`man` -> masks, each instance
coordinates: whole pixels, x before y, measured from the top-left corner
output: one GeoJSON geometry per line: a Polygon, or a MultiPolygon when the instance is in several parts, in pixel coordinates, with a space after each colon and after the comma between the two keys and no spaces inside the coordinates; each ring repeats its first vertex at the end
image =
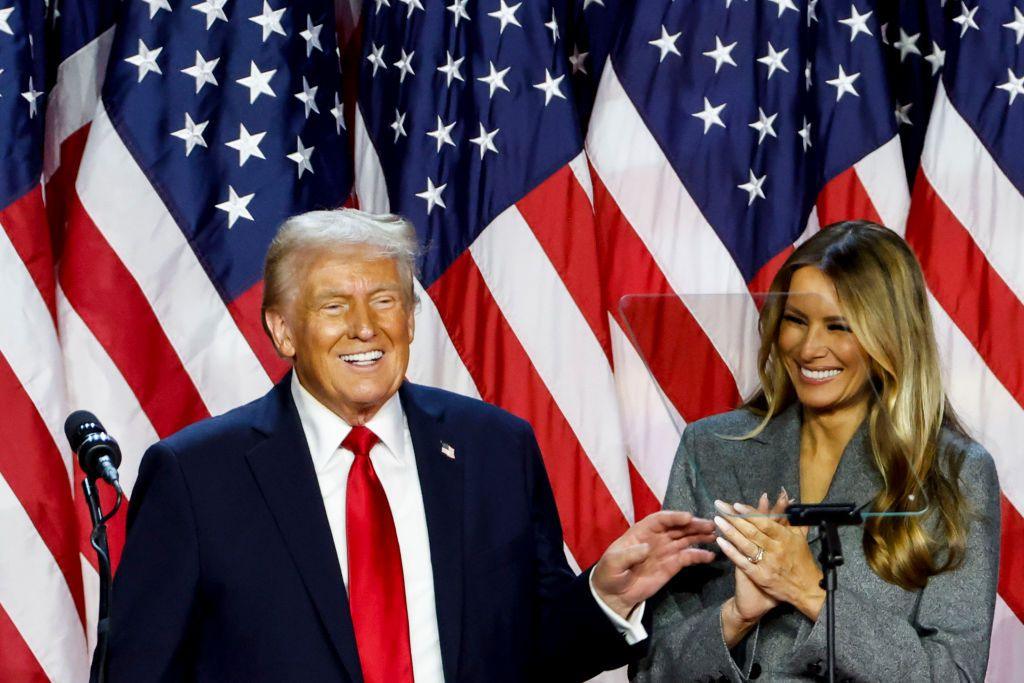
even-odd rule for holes
{"type": "Polygon", "coordinates": [[[712,560],[711,552],[690,547],[711,540],[712,524],[682,512],[662,512],[643,520],[615,542],[592,570],[576,578],[566,564],[557,512],[532,430],[525,422],[485,403],[404,381],[414,329],[416,238],[411,226],[401,218],[341,210],[306,213],[286,221],[267,252],[263,323],[278,352],[292,363],[293,371],[264,397],[222,416],[200,422],[153,446],[145,455],[129,512],[129,535],[113,591],[108,669],[110,681],[188,680],[412,682],[579,680],[627,662],[632,642],[644,639],[641,603],[685,565],[712,560]]]}

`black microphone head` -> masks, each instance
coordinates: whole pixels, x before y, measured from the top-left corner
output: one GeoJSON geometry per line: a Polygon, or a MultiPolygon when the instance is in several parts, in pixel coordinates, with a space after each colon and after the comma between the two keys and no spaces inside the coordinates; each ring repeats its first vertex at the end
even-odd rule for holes
{"type": "Polygon", "coordinates": [[[70,414],[65,422],[64,429],[67,438],[73,451],[77,452],[88,434],[96,432],[105,432],[104,428],[96,416],[90,412],[85,410],[79,410],[70,414]]]}

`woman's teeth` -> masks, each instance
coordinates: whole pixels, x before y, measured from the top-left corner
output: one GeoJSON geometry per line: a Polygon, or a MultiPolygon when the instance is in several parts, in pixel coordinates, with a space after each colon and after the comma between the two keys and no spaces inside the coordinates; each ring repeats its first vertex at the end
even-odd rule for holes
{"type": "Polygon", "coordinates": [[[802,375],[806,378],[813,380],[822,380],[831,378],[836,376],[842,372],[842,369],[817,370],[812,370],[801,366],[800,370],[802,375]]]}

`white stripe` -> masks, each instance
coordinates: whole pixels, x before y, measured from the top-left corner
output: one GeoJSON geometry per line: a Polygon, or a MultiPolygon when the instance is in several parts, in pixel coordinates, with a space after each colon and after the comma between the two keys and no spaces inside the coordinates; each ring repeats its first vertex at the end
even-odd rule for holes
{"type": "Polygon", "coordinates": [[[1024,197],[997,165],[969,125],[954,108],[940,81],[922,156],[922,168],[931,186],[972,237],[991,265],[1019,299],[1024,299],[1024,232],[1020,229],[1024,222],[1024,197]]]}
{"type": "Polygon", "coordinates": [[[984,362],[974,347],[934,298],[930,296],[931,311],[943,366],[944,383],[953,408],[964,421],[969,431],[994,457],[1000,479],[1000,486],[1004,494],[1019,511],[1024,511],[1024,469],[1020,465],[1020,446],[1024,441],[1024,411],[984,362]]]}
{"type": "Polygon", "coordinates": [[[353,188],[362,210],[377,213],[389,213],[390,204],[382,166],[364,121],[361,107],[357,106],[355,110],[354,154],[355,174],[353,188]]]}
{"type": "MultiPolygon", "coordinates": [[[[84,604],[86,612],[86,636],[88,653],[90,660],[95,649],[99,608],[99,577],[98,573],[85,555],[79,554],[82,569],[84,594],[84,604]]],[[[93,552],[91,546],[86,552],[93,552]]]]}
{"type": "Polygon", "coordinates": [[[857,177],[869,196],[883,224],[902,235],[905,233],[905,226],[910,204],[910,197],[899,136],[894,136],[888,142],[877,148],[854,165],[857,177]]]}
{"type": "Polygon", "coordinates": [[[1024,650],[1021,646],[1024,642],[1024,626],[1001,597],[997,596],[994,617],[992,638],[986,679],[987,683],[1010,683],[1019,682],[1024,671],[1024,650]]]}
{"type": "Polygon", "coordinates": [[[126,494],[130,496],[145,449],[157,441],[159,437],[133,392],[108,354],[67,300],[61,288],[57,290],[58,319],[61,331],[68,388],[69,405],[77,409],[88,409],[98,416],[108,431],[120,444],[123,460],[119,468],[121,484],[126,494]]]}
{"type": "Polygon", "coordinates": [[[115,29],[111,27],[64,60],[58,67],[56,84],[49,94],[46,114],[44,178],[48,179],[60,166],[60,145],[73,133],[92,120],[97,106],[115,29]]]}
{"type": "Polygon", "coordinates": [[[664,499],[673,460],[686,422],[661,390],[649,371],[647,366],[615,319],[609,315],[612,349],[619,402],[630,460],[659,501],[664,499]]]}
{"type": "Polygon", "coordinates": [[[85,634],[71,594],[59,567],[4,477],[0,476],[0,526],[3,530],[3,559],[0,563],[0,603],[49,679],[55,682],[81,683],[89,677],[85,634]]]}
{"type": "Polygon", "coordinates": [[[62,429],[67,413],[67,408],[61,351],[51,315],[31,276],[11,242],[5,229],[0,225],[0,321],[0,351],[7,360],[14,374],[41,417],[58,452],[68,478],[66,483],[69,488],[73,487],[70,452],[62,429]]]}
{"type": "Polygon", "coordinates": [[[264,394],[271,386],[270,380],[232,318],[184,235],[122,141],[101,105],[93,122],[77,182],[78,193],[84,207],[114,251],[138,283],[211,414],[219,414],[264,394]]]}
{"type": "Polygon", "coordinates": [[[731,371],[742,394],[747,395],[753,388],[756,377],[753,367],[756,357],[756,334],[736,334],[736,330],[756,331],[758,314],[743,278],[731,256],[682,183],[625,92],[610,62],[603,73],[587,139],[587,151],[595,171],[643,242],[675,292],[679,294],[731,371]],[[739,293],[726,311],[712,304],[707,294],[739,293]]]}
{"type": "Polygon", "coordinates": [[[606,486],[628,520],[632,520],[633,506],[614,382],[609,364],[601,346],[531,229],[515,206],[511,206],[499,215],[471,245],[470,250],[483,278],[506,320],[606,486]]]}
{"type": "Polygon", "coordinates": [[[569,166],[578,183],[585,193],[592,209],[594,204],[592,179],[590,175],[589,164],[586,153],[582,151],[570,161],[569,166]]]}
{"type": "Polygon", "coordinates": [[[413,382],[446,389],[474,398],[480,398],[479,392],[469,372],[452,342],[447,330],[433,300],[417,280],[415,284],[420,301],[415,320],[415,334],[407,376],[413,382]]]}

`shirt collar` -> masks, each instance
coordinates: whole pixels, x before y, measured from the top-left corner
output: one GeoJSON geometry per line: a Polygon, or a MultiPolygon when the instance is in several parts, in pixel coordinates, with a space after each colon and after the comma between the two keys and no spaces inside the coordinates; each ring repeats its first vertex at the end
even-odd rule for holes
{"type": "MultiPolygon", "coordinates": [[[[305,435],[315,470],[319,473],[351,430],[351,425],[316,399],[299,381],[297,374],[293,371],[291,381],[291,391],[305,435]]],[[[376,434],[391,456],[405,464],[408,455],[405,451],[405,418],[400,399],[396,391],[364,426],[376,434]]]]}

